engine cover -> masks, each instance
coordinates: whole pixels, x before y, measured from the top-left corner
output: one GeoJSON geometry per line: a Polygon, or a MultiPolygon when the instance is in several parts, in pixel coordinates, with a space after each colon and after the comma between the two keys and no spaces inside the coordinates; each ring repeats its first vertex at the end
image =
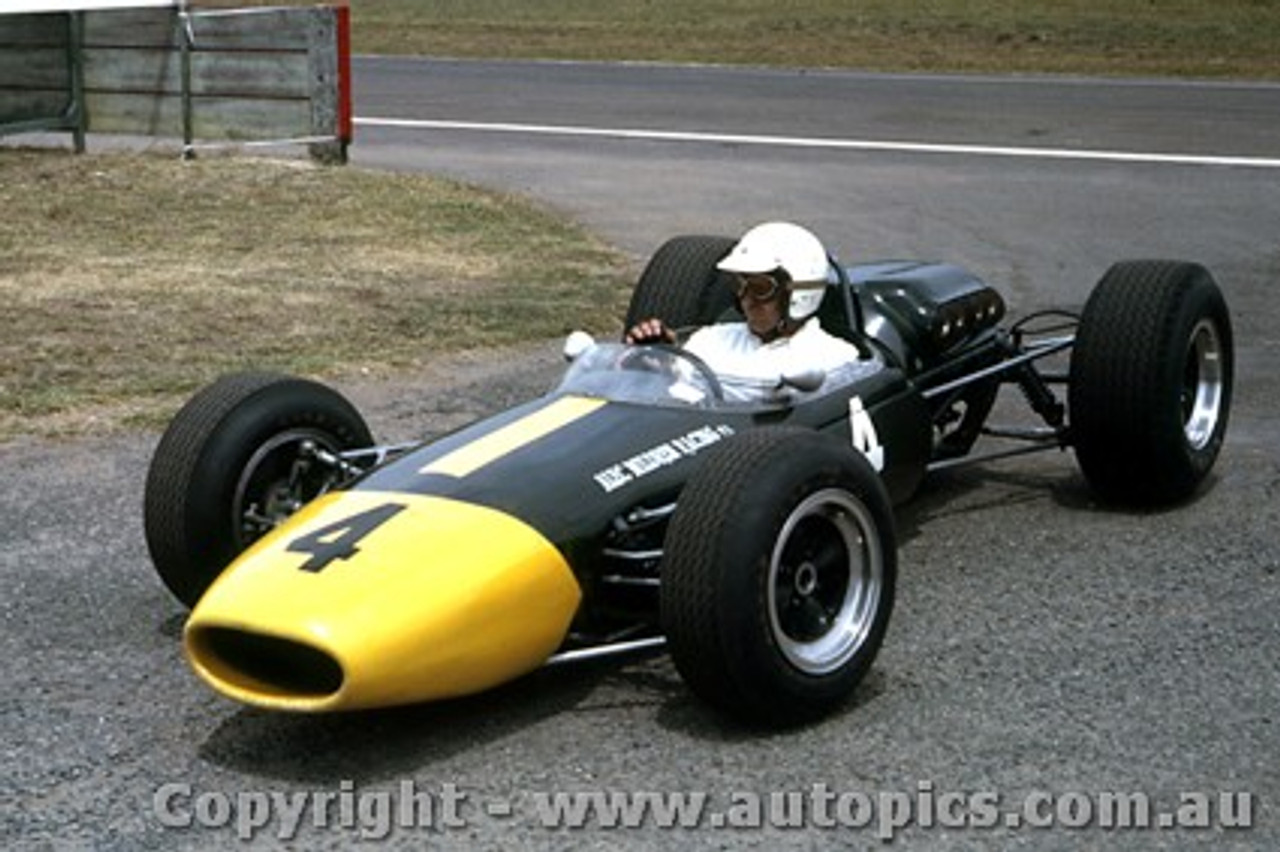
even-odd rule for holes
{"type": "Polygon", "coordinates": [[[913,372],[927,368],[945,355],[963,346],[982,332],[995,326],[1004,317],[1005,305],[1000,293],[958,266],[913,261],[880,263],[853,267],[848,270],[849,278],[860,300],[867,332],[901,357],[904,367],[913,372]]]}

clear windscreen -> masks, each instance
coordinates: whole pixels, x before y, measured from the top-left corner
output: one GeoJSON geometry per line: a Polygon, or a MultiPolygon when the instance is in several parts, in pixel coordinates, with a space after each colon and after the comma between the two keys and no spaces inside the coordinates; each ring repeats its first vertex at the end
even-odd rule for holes
{"type": "Polygon", "coordinates": [[[769,379],[714,375],[696,356],[670,345],[626,345],[618,343],[593,343],[576,356],[556,390],[615,401],[660,405],[681,405],[703,407],[762,407],[793,406],[856,382],[883,369],[883,361],[876,357],[850,362],[830,371],[809,371],[796,375],[769,379]]]}
{"type": "Polygon", "coordinates": [[[572,363],[558,386],[557,391],[618,401],[666,405],[708,406],[717,403],[716,394],[711,380],[677,349],[659,346],[633,346],[616,343],[597,343],[579,354],[572,363]]]}

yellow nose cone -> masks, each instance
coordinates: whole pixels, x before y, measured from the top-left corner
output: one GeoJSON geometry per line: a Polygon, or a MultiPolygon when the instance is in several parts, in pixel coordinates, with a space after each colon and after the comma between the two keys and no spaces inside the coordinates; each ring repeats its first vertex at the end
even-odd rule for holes
{"type": "Polygon", "coordinates": [[[223,694],[249,704],[278,709],[313,711],[394,705],[457,696],[484,690],[537,668],[562,644],[581,598],[580,587],[560,552],[535,530],[514,517],[492,509],[439,497],[355,491],[322,496],[244,553],[208,590],[185,625],[186,654],[201,677],[223,694]]]}

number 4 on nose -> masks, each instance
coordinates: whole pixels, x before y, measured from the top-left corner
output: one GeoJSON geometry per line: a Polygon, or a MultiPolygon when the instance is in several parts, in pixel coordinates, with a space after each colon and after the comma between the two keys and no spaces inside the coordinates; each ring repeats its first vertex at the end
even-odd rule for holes
{"type": "Polygon", "coordinates": [[[365,511],[339,522],[333,523],[296,539],[287,546],[288,551],[312,555],[310,559],[299,567],[301,571],[320,572],[336,559],[349,560],[358,550],[357,543],[407,506],[401,504],[389,503],[365,511]]]}

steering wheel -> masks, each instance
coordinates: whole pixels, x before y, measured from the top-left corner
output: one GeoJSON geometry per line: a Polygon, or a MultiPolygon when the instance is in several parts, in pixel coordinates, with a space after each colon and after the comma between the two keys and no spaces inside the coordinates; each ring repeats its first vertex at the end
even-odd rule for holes
{"type": "Polygon", "coordinates": [[[723,386],[714,372],[701,357],[676,345],[662,342],[640,344],[639,353],[634,353],[627,359],[628,363],[633,358],[641,358],[644,350],[649,349],[671,354],[688,362],[700,373],[706,382],[714,399],[720,402],[724,400],[723,386]]]}

